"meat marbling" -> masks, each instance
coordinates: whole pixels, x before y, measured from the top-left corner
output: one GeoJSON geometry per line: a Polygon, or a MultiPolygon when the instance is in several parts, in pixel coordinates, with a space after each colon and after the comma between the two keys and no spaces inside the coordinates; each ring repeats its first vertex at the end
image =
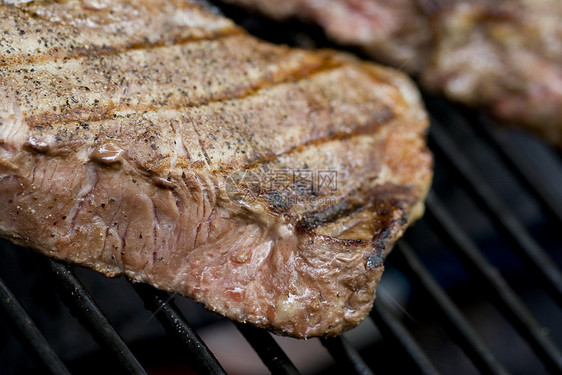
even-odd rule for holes
{"type": "Polygon", "coordinates": [[[430,184],[432,160],[424,141],[428,121],[415,88],[401,73],[379,67],[333,51],[313,52],[272,45],[253,38],[229,21],[192,2],[180,0],[54,1],[0,1],[0,236],[44,254],[95,269],[108,276],[121,275],[196,299],[211,309],[230,318],[296,337],[330,336],[357,325],[369,311],[383,268],[382,260],[405,228],[423,213],[423,200],[430,184]]]}
{"type": "Polygon", "coordinates": [[[402,68],[418,77],[425,87],[436,92],[442,92],[449,98],[472,106],[484,108],[499,120],[523,126],[536,132],[555,145],[562,148],[562,21],[562,3],[558,0],[287,0],[280,2],[261,0],[223,0],[254,8],[277,18],[298,17],[316,22],[336,41],[361,47],[377,60],[402,68]]]}

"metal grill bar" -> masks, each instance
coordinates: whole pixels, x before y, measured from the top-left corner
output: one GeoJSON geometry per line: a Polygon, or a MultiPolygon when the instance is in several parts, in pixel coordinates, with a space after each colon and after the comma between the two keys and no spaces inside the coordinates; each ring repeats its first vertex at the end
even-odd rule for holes
{"type": "Polygon", "coordinates": [[[374,375],[371,370],[363,360],[359,354],[348,342],[343,336],[332,338],[325,338],[321,339],[321,342],[326,348],[335,360],[342,371],[347,374],[366,375],[374,375]]]}
{"type": "MultiPolygon", "coordinates": [[[[481,115],[476,114],[471,111],[465,110],[461,112],[468,121],[480,125],[473,127],[481,134],[481,138],[488,143],[490,147],[501,159],[504,164],[508,166],[513,174],[521,183],[524,188],[537,200],[548,217],[555,225],[556,229],[562,227],[562,201],[559,196],[554,195],[544,182],[544,179],[538,174],[536,170],[527,159],[506,135],[506,133],[490,122],[490,120],[481,115]]],[[[466,129],[470,125],[465,121],[458,121],[459,125],[466,129]]]]}
{"type": "Polygon", "coordinates": [[[486,259],[476,246],[460,227],[435,196],[430,192],[426,202],[427,209],[425,217],[439,235],[463,263],[472,276],[476,278],[482,286],[482,290],[490,295],[491,299],[519,332],[528,342],[533,350],[552,374],[562,374],[562,354],[518,297],[499,273],[486,259]]]}
{"type": "Polygon", "coordinates": [[[10,326],[26,351],[32,358],[35,364],[45,372],[58,375],[63,374],[70,374],[64,364],[57,355],[37,327],[25,310],[20,304],[0,277],[0,309],[6,318],[12,323],[10,326]]]}
{"type": "Polygon", "coordinates": [[[125,373],[138,375],[139,374],[147,374],[143,368],[92,298],[76,276],[67,265],[57,260],[51,259],[45,259],[46,267],[54,277],[69,308],[89,331],[102,349],[107,350],[117,362],[125,373]]]}
{"type": "Polygon", "coordinates": [[[415,284],[420,286],[424,290],[434,303],[444,320],[447,329],[452,335],[455,340],[464,350],[481,373],[497,375],[500,374],[508,374],[507,370],[498,362],[489,349],[464,317],[460,311],[431,275],[409,245],[404,241],[400,241],[397,245],[399,252],[398,256],[402,258],[406,267],[404,271],[415,279],[415,284]]]}
{"type": "Polygon", "coordinates": [[[394,341],[407,355],[415,369],[419,373],[423,375],[440,375],[435,367],[418,344],[402,324],[388,309],[380,299],[376,299],[370,315],[379,329],[384,338],[394,341]]]}
{"type": "Polygon", "coordinates": [[[158,290],[146,284],[133,284],[134,288],[142,299],[147,309],[151,311],[169,334],[177,338],[189,354],[189,359],[194,360],[189,364],[200,374],[218,375],[226,373],[215,357],[188,322],[172,300],[169,294],[158,290]]]}
{"type": "Polygon", "coordinates": [[[432,149],[445,157],[441,158],[451,166],[450,170],[455,173],[474,197],[476,202],[491,218],[499,231],[507,240],[529,270],[552,296],[558,304],[562,307],[562,273],[551,258],[532,238],[523,225],[508,207],[502,203],[499,197],[478,173],[467,158],[460,153],[452,140],[437,121],[432,121],[432,128],[430,134],[432,149]]]}
{"type": "Polygon", "coordinates": [[[296,375],[300,373],[291,361],[277,343],[267,331],[245,324],[239,323],[235,323],[236,326],[253,348],[266,366],[273,375],[296,375]]]}

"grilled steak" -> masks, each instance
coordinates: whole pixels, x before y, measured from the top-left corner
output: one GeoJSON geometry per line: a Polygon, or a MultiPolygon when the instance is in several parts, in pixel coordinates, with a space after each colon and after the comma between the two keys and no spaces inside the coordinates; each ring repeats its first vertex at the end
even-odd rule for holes
{"type": "Polygon", "coordinates": [[[423,212],[423,199],[430,183],[432,161],[424,142],[427,120],[414,87],[403,75],[332,51],[313,52],[272,45],[252,38],[230,21],[185,0],[103,1],[69,1],[3,2],[0,9],[0,236],[51,256],[92,268],[108,276],[125,274],[131,279],[194,298],[224,316],[297,337],[337,334],[361,321],[369,310],[383,269],[382,260],[405,228],[423,212]]]}
{"type": "Polygon", "coordinates": [[[279,18],[296,16],[317,22],[338,42],[360,46],[378,60],[402,68],[417,76],[426,88],[443,93],[450,98],[466,104],[485,108],[498,119],[524,126],[541,134],[549,141],[562,147],[562,21],[562,3],[557,0],[322,0],[288,0],[281,2],[258,0],[226,0],[230,2],[257,8],[269,15],[279,18]]]}

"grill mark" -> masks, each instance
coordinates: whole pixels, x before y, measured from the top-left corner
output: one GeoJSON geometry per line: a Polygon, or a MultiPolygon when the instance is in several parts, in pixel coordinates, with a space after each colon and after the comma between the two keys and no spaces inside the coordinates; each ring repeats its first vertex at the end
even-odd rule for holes
{"type": "MultiPolygon", "coordinates": [[[[208,34],[202,35],[194,35],[183,37],[171,35],[151,43],[145,40],[136,42],[130,39],[124,41],[119,45],[114,46],[98,45],[93,45],[89,48],[81,47],[73,48],[72,52],[61,50],[57,47],[49,49],[48,51],[30,55],[26,53],[18,55],[3,56],[0,60],[0,67],[25,63],[33,63],[55,61],[61,59],[72,59],[92,55],[108,55],[121,53],[130,50],[149,49],[173,45],[187,44],[192,42],[211,41],[234,35],[246,34],[245,30],[233,24],[231,26],[219,28],[208,34]]],[[[55,21],[36,12],[21,6],[6,6],[7,12],[13,17],[17,17],[14,12],[19,12],[23,14],[22,18],[36,18],[55,27],[63,27],[68,29],[68,35],[72,35],[72,31],[77,31],[78,26],[55,21]]],[[[204,7],[198,4],[184,3],[185,8],[191,9],[197,11],[205,11],[204,7]]],[[[195,28],[198,32],[202,29],[195,28]]],[[[0,15],[5,15],[3,11],[0,15]]],[[[100,35],[105,35],[102,31],[100,35]]],[[[140,17],[141,21],[145,18],[140,17]]]]}
{"type": "MultiPolygon", "coordinates": [[[[259,165],[273,162],[284,156],[303,151],[306,148],[312,146],[320,146],[330,142],[347,140],[357,136],[373,134],[396,118],[396,114],[390,107],[385,105],[378,111],[372,114],[372,120],[351,130],[327,133],[325,136],[312,139],[291,147],[279,153],[271,153],[269,154],[261,153],[260,157],[234,168],[229,162],[223,163],[214,163],[212,169],[208,171],[216,176],[230,173],[235,170],[252,169],[259,167],[259,165]]],[[[191,164],[191,168],[196,169],[203,169],[204,165],[191,164]]],[[[210,167],[210,161],[208,156],[205,151],[205,157],[210,167]]],[[[196,132],[195,126],[192,124],[196,132]]],[[[199,182],[203,182],[198,178],[199,182]]]]}
{"type": "MultiPolygon", "coordinates": [[[[202,97],[193,99],[190,101],[162,105],[148,104],[141,104],[134,107],[135,112],[139,113],[144,112],[156,112],[159,110],[178,110],[184,108],[194,108],[220,102],[227,101],[242,100],[258,93],[262,90],[268,88],[278,85],[289,83],[297,83],[318,74],[331,71],[343,66],[342,63],[334,61],[331,56],[328,56],[316,63],[298,66],[277,80],[268,81],[265,77],[260,81],[250,84],[249,86],[222,92],[215,94],[211,97],[202,97]]],[[[56,114],[45,112],[35,115],[25,117],[25,121],[31,127],[57,123],[66,124],[64,123],[85,121],[92,122],[98,122],[112,119],[115,112],[126,111],[134,108],[125,104],[118,104],[111,103],[106,105],[99,105],[96,107],[75,107],[70,111],[64,114],[56,114]]]]}
{"type": "Polygon", "coordinates": [[[27,54],[4,56],[0,60],[0,67],[5,67],[16,66],[22,64],[32,64],[53,62],[66,59],[76,59],[93,55],[98,56],[103,56],[114,55],[135,50],[147,50],[165,47],[208,41],[215,41],[224,38],[244,34],[245,32],[238,28],[226,28],[208,35],[197,36],[177,37],[158,41],[151,43],[145,41],[141,42],[131,42],[116,46],[94,45],[87,47],[78,47],[73,49],[72,52],[58,49],[58,48],[28,56],[27,54]]]}
{"type": "Polygon", "coordinates": [[[345,131],[331,132],[322,137],[314,138],[297,145],[291,147],[279,153],[260,154],[260,157],[240,166],[234,167],[227,163],[216,164],[217,168],[212,169],[210,173],[229,173],[235,170],[250,169],[258,167],[259,165],[273,162],[284,156],[287,156],[297,152],[302,152],[306,147],[314,146],[318,147],[330,142],[347,140],[357,136],[373,134],[397,117],[391,108],[385,105],[380,111],[373,114],[373,120],[363,125],[357,127],[350,131],[345,131]]]}
{"type": "MultiPolygon", "coordinates": [[[[401,217],[398,221],[402,226],[407,222],[405,206],[412,205],[416,198],[411,186],[402,186],[389,182],[366,189],[366,191],[352,191],[340,202],[336,204],[319,211],[310,212],[303,218],[297,222],[296,228],[301,231],[310,231],[318,227],[332,223],[343,217],[370,208],[377,211],[379,220],[384,222],[381,228],[388,228],[391,223],[390,221],[394,210],[399,209],[403,213],[401,217]]],[[[375,234],[373,240],[384,239],[384,233],[379,229],[375,234]]]]}
{"type": "MultiPolygon", "coordinates": [[[[297,223],[297,229],[304,231],[309,231],[317,227],[330,222],[333,222],[342,217],[350,214],[364,207],[364,202],[350,202],[350,197],[349,195],[340,202],[334,205],[328,207],[321,211],[317,211],[309,213],[297,223]]],[[[352,191],[353,194],[357,192],[352,191]]]]}
{"type": "MultiPolygon", "coordinates": [[[[325,136],[312,139],[291,147],[279,153],[261,153],[260,157],[239,166],[233,167],[230,162],[222,163],[213,163],[213,168],[208,171],[215,175],[230,173],[235,170],[252,169],[257,168],[259,165],[273,162],[284,156],[288,156],[297,152],[301,152],[306,148],[312,146],[320,146],[330,142],[347,140],[357,136],[374,134],[380,129],[396,118],[396,113],[389,107],[385,105],[379,111],[372,114],[373,120],[352,130],[333,132],[327,133],[325,136]]],[[[192,163],[190,167],[196,170],[204,168],[204,165],[200,164],[192,163]]],[[[204,155],[209,167],[210,161],[206,151],[204,155]]],[[[193,126],[195,131],[197,132],[194,125],[193,126]]]]}

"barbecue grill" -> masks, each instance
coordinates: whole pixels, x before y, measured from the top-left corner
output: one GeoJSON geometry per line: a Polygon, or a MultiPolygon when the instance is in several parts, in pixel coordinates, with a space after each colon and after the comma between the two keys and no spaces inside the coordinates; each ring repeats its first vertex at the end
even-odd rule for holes
{"type": "MultiPolygon", "coordinates": [[[[562,313],[562,242],[559,231],[562,226],[562,159],[551,148],[525,134],[495,125],[486,116],[429,95],[424,98],[431,116],[429,144],[436,158],[435,182],[427,200],[426,214],[397,245],[387,260],[385,273],[372,311],[365,324],[337,338],[309,340],[302,345],[315,345],[334,359],[312,373],[399,374],[479,373],[492,374],[562,373],[562,313]],[[359,341],[353,338],[366,332],[359,341]]],[[[221,374],[226,370],[197,333],[214,324],[234,324],[257,355],[248,360],[259,360],[272,374],[296,374],[303,370],[268,332],[239,323],[231,323],[208,312],[192,312],[195,306],[182,297],[173,296],[146,285],[126,283],[123,279],[103,281],[119,287],[99,290],[92,281],[102,277],[90,271],[20,249],[2,241],[2,257],[7,260],[0,266],[0,304],[3,317],[0,321],[1,359],[8,374],[73,373],[173,374],[180,373],[221,374]],[[156,320],[167,334],[160,334],[161,341],[139,338],[128,340],[130,333],[121,331],[123,316],[130,318],[140,331],[153,329],[156,320]],[[44,320],[58,311],[43,311],[62,300],[70,312],[64,317],[77,333],[62,331],[44,320]],[[80,356],[73,359],[57,342],[61,335],[75,345],[80,356]],[[129,310],[117,318],[104,312],[121,303],[129,310]],[[141,298],[136,305],[125,302],[122,289],[141,298]],[[33,284],[25,283],[25,278],[36,280],[33,284]],[[140,312],[142,303],[149,313],[140,312]]],[[[257,28],[263,38],[268,32],[258,18],[243,16],[242,25],[257,28]]],[[[228,7],[227,14],[235,18],[240,15],[228,7]]]]}

